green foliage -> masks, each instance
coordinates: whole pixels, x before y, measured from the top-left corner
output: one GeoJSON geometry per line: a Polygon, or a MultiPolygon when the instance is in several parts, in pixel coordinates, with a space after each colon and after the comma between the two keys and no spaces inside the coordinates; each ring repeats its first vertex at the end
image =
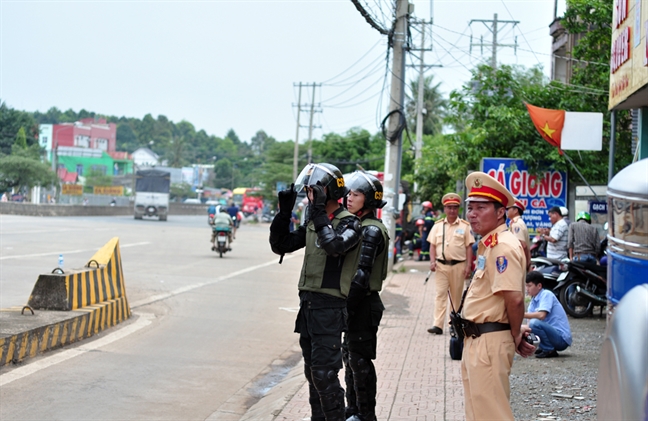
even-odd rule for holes
{"type": "Polygon", "coordinates": [[[49,187],[57,184],[57,177],[48,165],[25,156],[16,155],[0,156],[0,191],[6,191],[12,188],[21,191],[37,186],[49,187]]]}
{"type": "MultiPolygon", "coordinates": [[[[424,138],[424,155],[417,168],[421,196],[438,203],[443,193],[456,189],[456,181],[462,182],[469,170],[479,170],[480,160],[485,157],[506,157],[524,159],[532,172],[548,165],[568,172],[570,181],[582,184],[582,180],[563,156],[539,136],[524,106],[524,102],[545,108],[587,112],[600,112],[604,114],[603,147],[601,151],[566,152],[587,180],[593,184],[606,184],[607,180],[610,131],[610,114],[607,110],[608,98],[610,44],[611,40],[612,2],[604,0],[569,0],[567,12],[562,23],[569,33],[579,34],[579,42],[571,54],[577,62],[569,85],[546,81],[539,68],[526,69],[515,66],[503,66],[494,72],[489,66],[479,66],[473,70],[472,79],[461,89],[451,93],[446,123],[456,129],[454,134],[424,138]]],[[[617,138],[614,168],[615,172],[631,163],[630,114],[620,110],[617,114],[617,138]]]]}
{"type": "MultiPolygon", "coordinates": [[[[423,90],[423,108],[425,111],[423,115],[423,135],[436,135],[442,131],[444,118],[446,117],[446,112],[447,102],[442,96],[440,89],[441,82],[433,86],[433,76],[424,77],[423,90]]],[[[410,83],[410,98],[406,106],[408,124],[412,133],[416,132],[418,94],[419,84],[418,80],[415,80],[410,83]]]]}
{"type": "Polygon", "coordinates": [[[88,193],[92,193],[93,187],[98,186],[113,186],[113,179],[112,175],[105,174],[101,171],[91,170],[89,174],[85,177],[84,188],[84,192],[88,193]]]}
{"type": "Polygon", "coordinates": [[[7,106],[4,102],[0,101],[0,154],[10,154],[19,132],[22,128],[25,137],[24,138],[27,146],[37,144],[38,127],[34,119],[29,113],[21,111],[15,110],[7,106]]]}
{"type": "Polygon", "coordinates": [[[192,186],[187,183],[175,183],[170,185],[170,200],[175,201],[181,201],[188,197],[195,197],[196,193],[192,191],[192,186]]]}

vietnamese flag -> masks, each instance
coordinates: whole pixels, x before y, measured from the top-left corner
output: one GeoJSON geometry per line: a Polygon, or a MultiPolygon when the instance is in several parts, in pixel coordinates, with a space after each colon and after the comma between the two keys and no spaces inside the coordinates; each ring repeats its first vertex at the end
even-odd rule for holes
{"type": "Polygon", "coordinates": [[[566,112],[563,110],[555,110],[538,107],[525,103],[532,121],[534,125],[542,137],[553,146],[557,147],[562,155],[561,144],[561,136],[565,120],[565,116],[566,112]]]}

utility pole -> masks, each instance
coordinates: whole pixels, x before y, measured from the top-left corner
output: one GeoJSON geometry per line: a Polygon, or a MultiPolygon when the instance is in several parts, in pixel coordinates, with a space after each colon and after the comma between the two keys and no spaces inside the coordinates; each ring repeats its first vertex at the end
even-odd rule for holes
{"type": "MultiPolygon", "coordinates": [[[[491,65],[492,70],[497,70],[497,47],[513,47],[515,51],[517,47],[517,36],[514,44],[499,44],[497,36],[499,29],[498,23],[501,23],[503,28],[507,24],[511,24],[515,27],[520,21],[498,20],[498,15],[496,12],[492,20],[473,19],[469,22],[470,26],[474,22],[482,22],[492,33],[492,39],[491,46],[492,50],[491,65]],[[489,22],[491,26],[486,25],[489,22]]],[[[472,43],[472,35],[471,40],[470,47],[475,46],[483,47],[487,45],[480,41],[480,43],[472,43]]]]}
{"type": "Polygon", "coordinates": [[[313,120],[314,113],[315,95],[315,90],[318,85],[313,82],[312,89],[313,87],[312,96],[312,100],[310,106],[309,132],[308,141],[308,163],[312,163],[312,142],[313,120]]]}
{"type": "MultiPolygon", "coordinates": [[[[415,146],[415,160],[419,162],[422,157],[423,117],[425,113],[430,111],[424,108],[424,97],[425,79],[424,74],[425,70],[434,67],[443,67],[440,65],[425,65],[424,55],[425,51],[432,51],[432,48],[426,48],[425,42],[425,29],[427,25],[431,26],[433,22],[431,17],[430,22],[422,21],[412,21],[411,24],[412,28],[417,29],[420,24],[421,40],[420,48],[416,48],[412,46],[409,49],[410,54],[415,57],[414,51],[420,51],[419,64],[419,71],[417,101],[416,139],[415,146]]],[[[418,186],[416,182],[414,185],[414,191],[418,191],[418,186]]],[[[412,65],[411,67],[416,67],[412,65]]]]}
{"type": "Polygon", "coordinates": [[[395,231],[395,216],[399,211],[399,201],[400,169],[402,149],[402,124],[404,124],[404,99],[405,53],[407,49],[407,42],[409,11],[409,4],[407,0],[396,0],[396,22],[392,40],[393,55],[392,68],[392,76],[390,92],[390,116],[388,124],[386,152],[384,174],[384,200],[388,203],[383,210],[382,219],[388,231],[390,240],[388,250],[389,255],[388,262],[388,268],[390,272],[393,265],[393,254],[395,231]]]}
{"type": "Polygon", "coordinates": [[[315,109],[315,91],[317,87],[321,87],[321,84],[315,84],[317,83],[309,84],[300,82],[298,85],[294,84],[294,86],[299,86],[299,91],[297,109],[297,123],[293,161],[293,179],[297,178],[299,152],[298,141],[300,128],[305,127],[300,125],[300,114],[309,106],[310,115],[308,129],[309,127],[308,142],[308,163],[312,163],[312,134],[313,128],[318,128],[322,126],[313,126],[313,117],[315,112],[321,112],[321,109],[315,109]],[[302,108],[301,100],[302,92],[302,88],[307,88],[312,86],[313,90],[312,95],[312,100],[310,104],[305,104],[302,108]]]}
{"type": "Polygon", "coordinates": [[[297,123],[295,141],[294,147],[293,166],[293,180],[296,180],[298,173],[297,174],[298,168],[298,160],[299,138],[300,121],[301,107],[301,100],[302,84],[300,81],[299,85],[299,89],[297,109],[297,123]]]}

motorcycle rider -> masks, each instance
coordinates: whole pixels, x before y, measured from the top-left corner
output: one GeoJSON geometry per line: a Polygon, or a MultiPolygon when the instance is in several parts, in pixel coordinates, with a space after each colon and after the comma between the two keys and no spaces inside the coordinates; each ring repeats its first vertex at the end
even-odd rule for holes
{"type": "Polygon", "coordinates": [[[588,212],[582,211],[576,216],[576,223],[569,224],[568,243],[569,257],[571,261],[596,264],[599,250],[600,242],[598,231],[595,227],[591,226],[591,217],[588,212]]]}
{"type": "Polygon", "coordinates": [[[212,225],[212,235],[211,239],[212,245],[212,250],[216,250],[215,241],[217,232],[226,230],[228,234],[228,251],[231,251],[231,244],[233,240],[232,235],[232,231],[234,224],[226,209],[221,207],[220,212],[214,215],[214,217],[209,220],[210,225],[212,225]]]}
{"type": "Polygon", "coordinates": [[[311,408],[311,421],[340,421],[345,419],[344,391],[338,379],[338,371],[343,367],[341,347],[342,343],[342,332],[346,330],[347,306],[346,300],[357,266],[361,236],[361,221],[337,202],[349,192],[339,168],[327,163],[307,164],[289,190],[278,192],[279,210],[270,227],[270,244],[274,253],[282,255],[305,247],[304,259],[298,287],[300,300],[300,307],[295,326],[295,332],[300,334],[299,342],[304,360],[304,373],[309,385],[309,401],[311,408]],[[302,188],[306,189],[309,202],[309,221],[289,232],[291,213],[298,193],[302,188]]]}
{"type": "Polygon", "coordinates": [[[379,180],[372,175],[361,171],[357,171],[345,177],[345,184],[350,190],[345,203],[349,211],[359,217],[362,222],[362,240],[358,268],[352,282],[347,300],[348,322],[348,330],[345,335],[343,346],[347,403],[346,414],[347,420],[360,421],[376,421],[375,413],[377,384],[376,371],[372,360],[376,358],[377,336],[378,327],[384,308],[379,293],[387,273],[389,236],[386,227],[376,215],[376,209],[382,208],[386,203],[383,199],[383,187],[379,180]]]}

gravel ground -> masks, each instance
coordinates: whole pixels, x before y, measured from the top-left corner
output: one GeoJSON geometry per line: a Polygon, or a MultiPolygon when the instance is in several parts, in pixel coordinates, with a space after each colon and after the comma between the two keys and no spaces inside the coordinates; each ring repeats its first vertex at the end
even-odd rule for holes
{"type": "Polygon", "coordinates": [[[581,319],[569,318],[573,341],[572,346],[559,353],[559,357],[547,359],[523,358],[516,354],[510,378],[511,386],[511,403],[516,420],[521,421],[550,420],[568,420],[572,421],[597,420],[597,380],[600,352],[605,333],[606,323],[605,313],[599,317],[598,308],[595,308],[595,316],[581,319]]]}

